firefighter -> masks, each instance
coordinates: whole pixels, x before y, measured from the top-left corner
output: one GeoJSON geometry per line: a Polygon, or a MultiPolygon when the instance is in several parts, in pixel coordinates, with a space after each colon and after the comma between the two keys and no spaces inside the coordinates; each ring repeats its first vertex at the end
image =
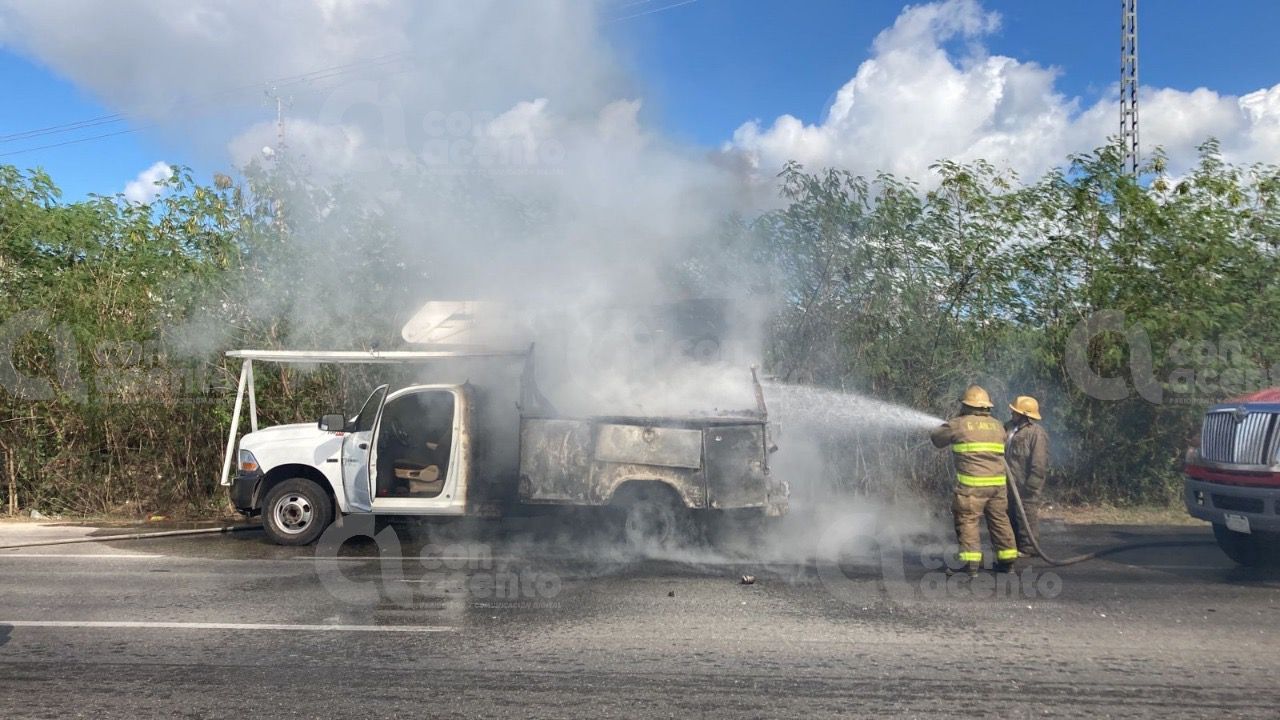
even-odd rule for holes
{"type": "Polygon", "coordinates": [[[1005,457],[1007,466],[1009,485],[1016,483],[1026,515],[1025,522],[1018,515],[1016,508],[1012,508],[1009,514],[1015,534],[1020,557],[1030,557],[1037,554],[1031,541],[1032,534],[1038,537],[1038,514],[1041,494],[1045,483],[1048,461],[1048,435],[1039,423],[1041,416],[1037,400],[1030,396],[1019,396],[1010,407],[1013,419],[1005,425],[1006,435],[1005,457]]]}
{"type": "Polygon", "coordinates": [[[983,558],[978,522],[985,516],[989,535],[995,548],[995,569],[999,572],[1009,572],[1017,558],[1016,542],[1008,517],[1006,475],[1004,459],[1005,437],[1002,424],[991,415],[992,403],[987,392],[979,385],[970,385],[962,397],[960,414],[931,432],[930,440],[938,448],[950,446],[953,454],[957,480],[953,495],[952,510],[959,548],[958,559],[963,563],[969,576],[976,576],[983,558]]]}

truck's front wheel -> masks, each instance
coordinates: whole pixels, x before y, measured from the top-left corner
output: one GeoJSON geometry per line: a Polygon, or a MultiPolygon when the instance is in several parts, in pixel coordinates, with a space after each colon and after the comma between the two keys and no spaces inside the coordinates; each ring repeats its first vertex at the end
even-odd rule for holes
{"type": "Polygon", "coordinates": [[[327,494],[313,481],[303,478],[292,478],[276,484],[267,494],[263,504],[263,526],[266,533],[273,542],[283,545],[304,545],[315,542],[333,518],[333,505],[327,494]]]}

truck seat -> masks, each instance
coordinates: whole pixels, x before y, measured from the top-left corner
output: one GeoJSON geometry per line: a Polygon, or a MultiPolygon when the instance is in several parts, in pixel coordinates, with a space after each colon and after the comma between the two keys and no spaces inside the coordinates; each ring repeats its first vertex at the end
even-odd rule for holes
{"type": "Polygon", "coordinates": [[[403,460],[397,460],[394,465],[394,472],[398,485],[407,485],[409,495],[416,496],[434,497],[442,492],[445,479],[442,475],[438,466],[434,464],[425,465],[403,460]]]}

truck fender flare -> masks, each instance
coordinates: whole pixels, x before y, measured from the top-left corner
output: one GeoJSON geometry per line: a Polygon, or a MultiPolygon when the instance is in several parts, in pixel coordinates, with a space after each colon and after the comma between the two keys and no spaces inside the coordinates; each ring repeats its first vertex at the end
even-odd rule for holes
{"type": "Polygon", "coordinates": [[[626,479],[616,485],[607,500],[607,505],[621,505],[654,493],[660,493],[667,495],[672,504],[681,507],[691,507],[676,486],[665,479],[653,477],[635,477],[626,479]]]}
{"type": "Polygon", "coordinates": [[[330,482],[326,476],[315,467],[303,464],[290,463],[274,467],[259,479],[252,496],[252,508],[260,511],[263,499],[273,486],[292,478],[305,478],[315,483],[329,496],[335,510],[340,515],[339,505],[330,482]]]}

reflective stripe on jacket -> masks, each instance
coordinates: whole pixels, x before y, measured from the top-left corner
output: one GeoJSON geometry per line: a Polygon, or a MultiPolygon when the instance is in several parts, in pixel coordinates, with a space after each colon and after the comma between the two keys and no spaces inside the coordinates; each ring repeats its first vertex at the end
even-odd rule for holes
{"type": "Polygon", "coordinates": [[[939,448],[950,446],[953,454],[958,483],[963,486],[974,487],[1004,486],[1006,479],[1004,459],[1005,439],[1003,424],[989,415],[968,414],[958,416],[932,431],[930,437],[932,443],[939,448]]]}

